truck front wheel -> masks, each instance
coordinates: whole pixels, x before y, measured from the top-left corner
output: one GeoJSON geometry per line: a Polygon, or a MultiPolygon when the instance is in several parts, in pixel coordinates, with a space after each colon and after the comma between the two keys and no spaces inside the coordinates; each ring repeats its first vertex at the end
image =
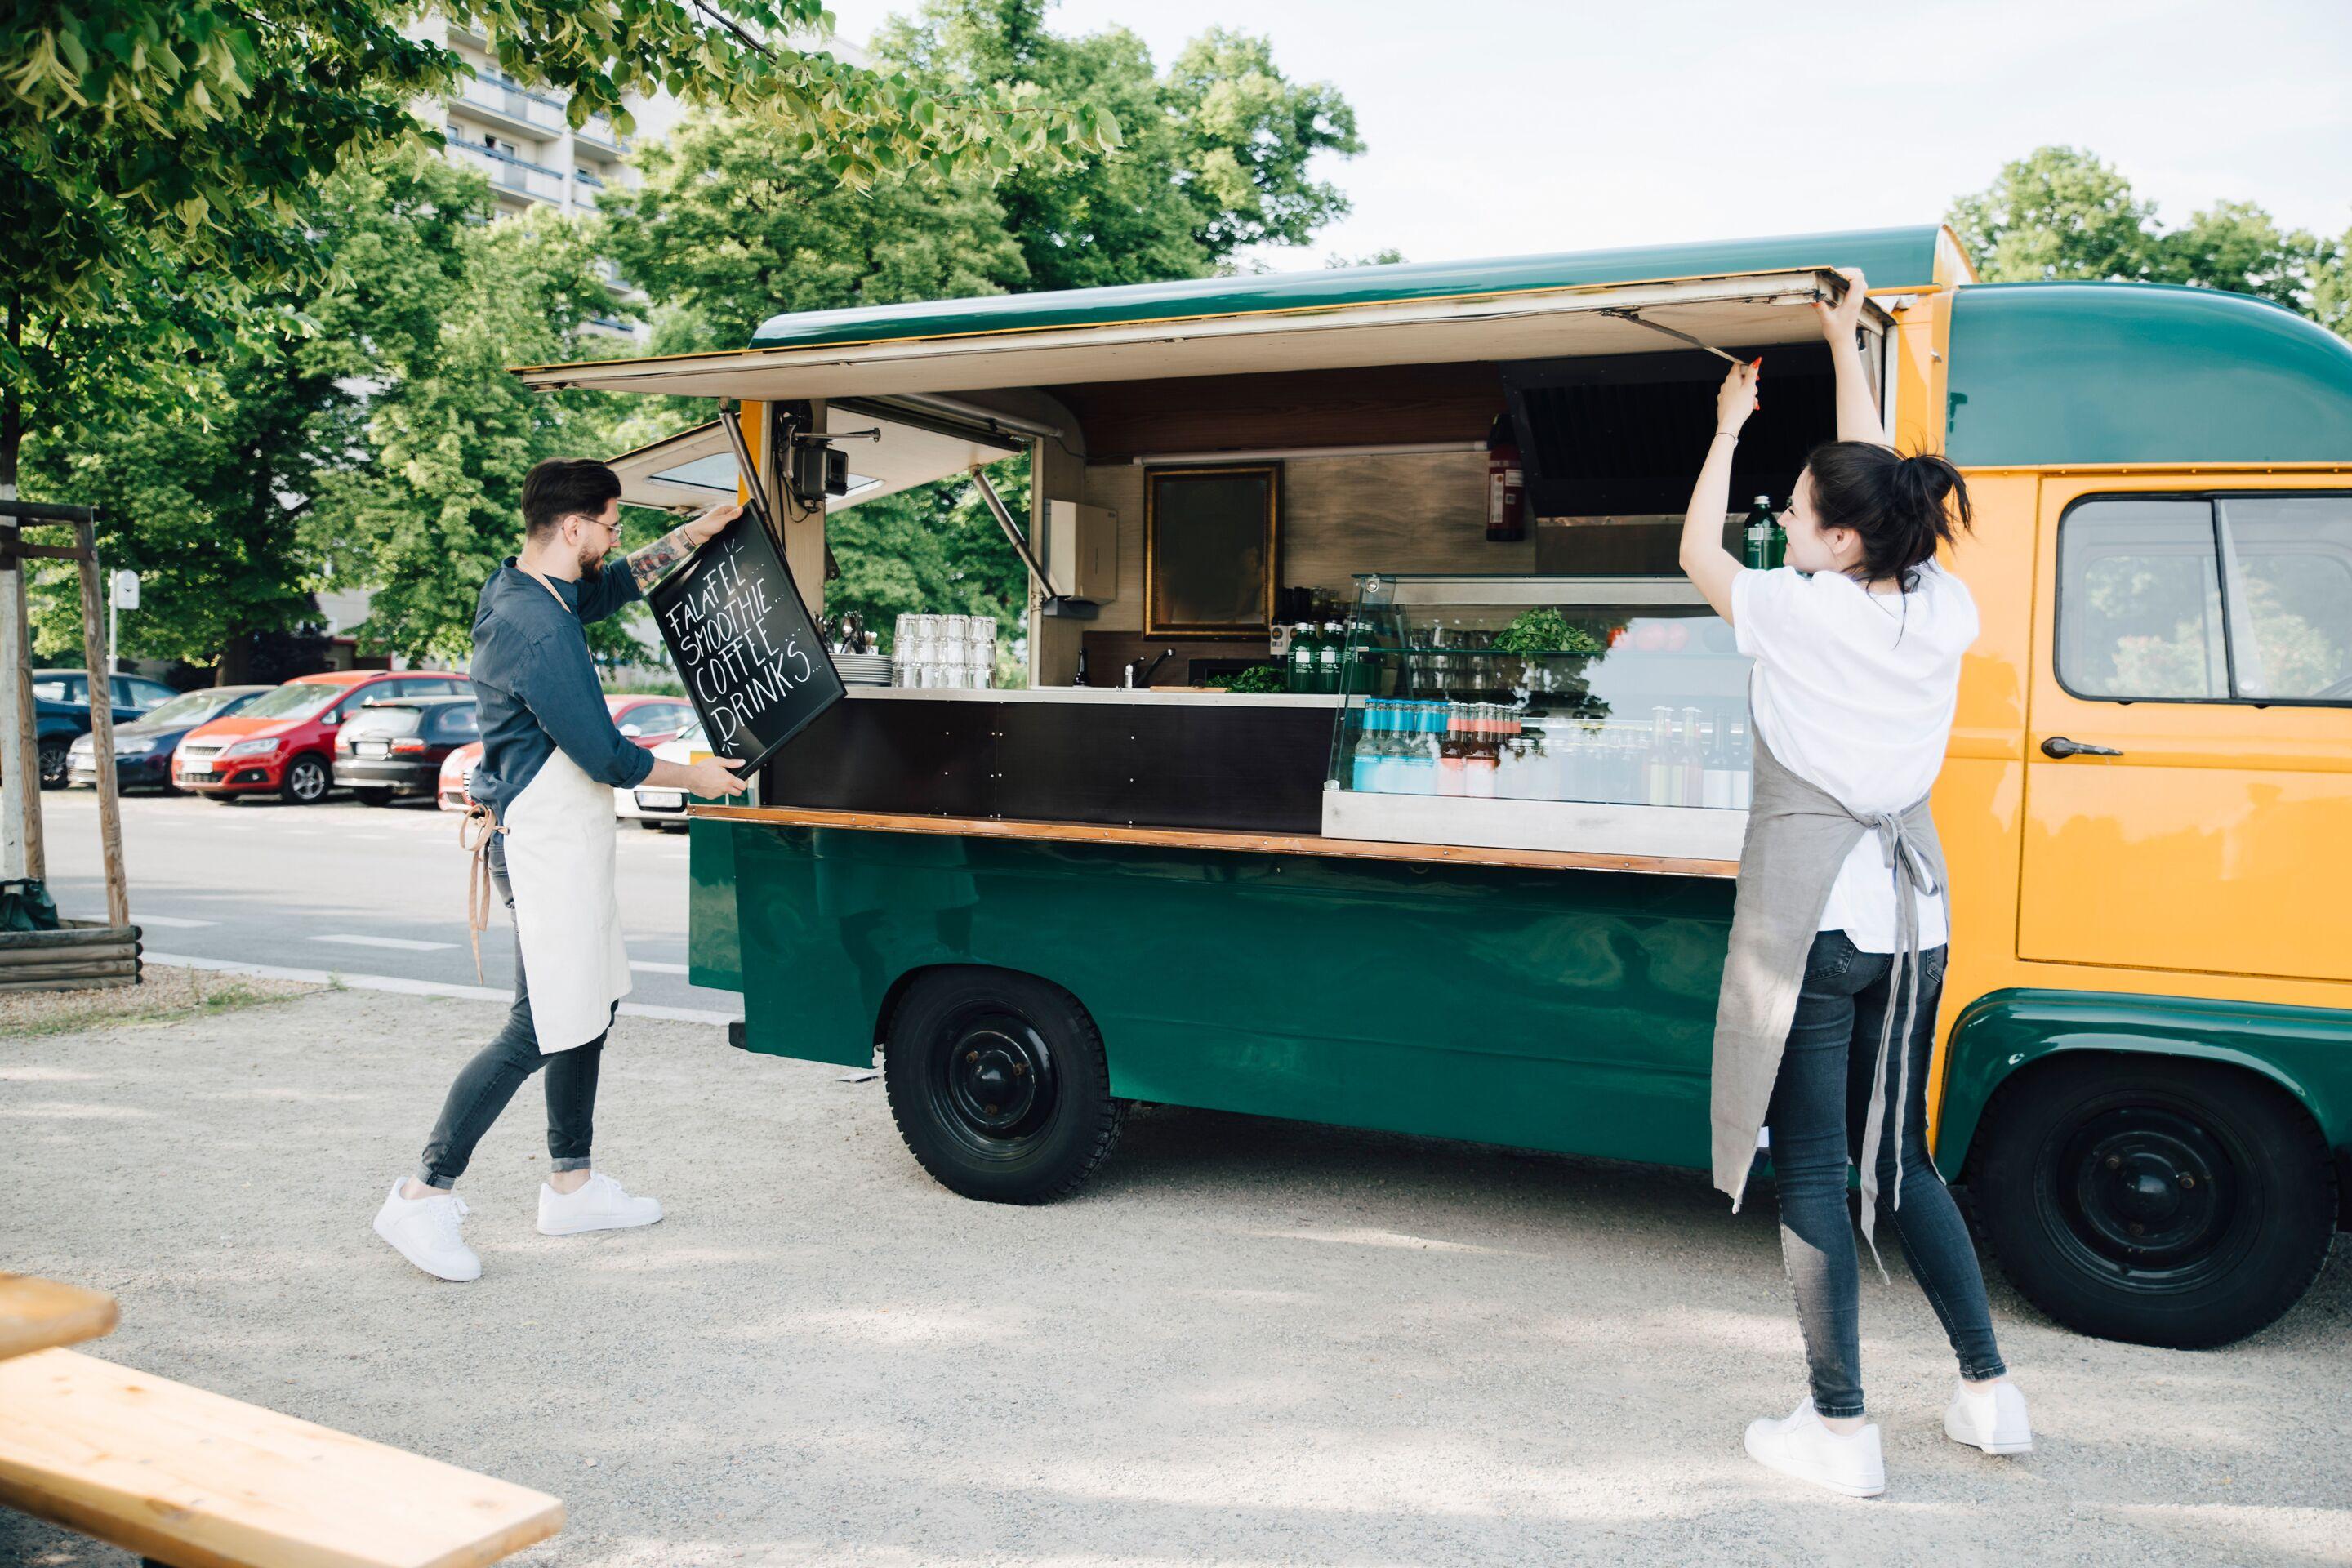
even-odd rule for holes
{"type": "Polygon", "coordinates": [[[884,1079],[894,1119],[911,1153],[934,1180],[963,1196],[992,1202],[1036,1205],[1063,1197],[1080,1187],[1115,1146],[1123,1124],[1125,1106],[1111,1097],[1104,1047],[1091,1017],[1071,994],[1034,976],[988,968],[953,967],[928,973],[915,979],[892,1016],[885,1041],[884,1079]]]}
{"type": "Polygon", "coordinates": [[[2285,1313],[2315,1278],[2332,1241],[2336,1207],[2334,1172],[2320,1131],[2289,1095],[2249,1073],[2200,1062],[2153,1057],[2061,1058],[2012,1082],[1986,1114],[1987,1133],[1974,1162],[1970,1188],[1985,1232],[2007,1276],[2028,1299],[2066,1326],[2103,1338],[2182,1349],[2224,1345],[2257,1331],[2285,1313]]]}

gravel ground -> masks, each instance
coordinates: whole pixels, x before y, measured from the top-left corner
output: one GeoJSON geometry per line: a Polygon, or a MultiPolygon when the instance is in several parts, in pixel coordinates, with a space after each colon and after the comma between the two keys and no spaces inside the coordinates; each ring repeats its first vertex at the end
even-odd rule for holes
{"type": "MultiPolygon", "coordinates": [[[[1953,1369],[1930,1310],[1906,1279],[1864,1283],[1866,1376],[1894,1485],[1886,1499],[1854,1502],[1798,1488],[1743,1458],[1741,1425],[1795,1403],[1802,1369],[1769,1201],[1733,1216],[1700,1176],[1169,1109],[1139,1114],[1101,1179],[1074,1202],[1031,1211],[970,1204],[933,1185],[902,1152],[877,1080],[729,1051],[709,1027],[624,1019],[605,1065],[600,1155],[672,1213],[651,1230],[551,1241],[531,1228],[543,1145],[529,1086],[464,1183],[486,1278],[457,1288],[418,1275],[368,1232],[382,1190],[412,1160],[448,1076],[499,1017],[489,1005],[348,992],[165,1026],[0,1042],[0,1265],[115,1291],[123,1322],[96,1353],[562,1495],[568,1531],[517,1561],[599,1568],[817,1563],[912,1565],[1725,1563],[2352,1563],[2352,1269],[2342,1244],[2312,1294],[2281,1324],[2232,1350],[2189,1354],[2100,1342],[2057,1330],[1994,1280],[2002,1347],[2034,1404],[2041,1450],[2000,1461],[1949,1444],[1937,1422],[1953,1369]]],[[[122,1565],[122,1555],[0,1511],[0,1563],[122,1565]]]]}

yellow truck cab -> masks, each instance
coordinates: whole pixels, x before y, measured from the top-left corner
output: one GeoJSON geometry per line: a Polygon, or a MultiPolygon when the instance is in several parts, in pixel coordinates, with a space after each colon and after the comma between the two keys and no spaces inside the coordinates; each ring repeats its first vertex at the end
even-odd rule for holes
{"type": "MultiPolygon", "coordinates": [[[[778,316],[737,353],[528,369],[530,384],[740,398],[742,445],[803,595],[821,608],[827,511],[1026,451],[1033,580],[1025,691],[851,689],[761,769],[757,804],[694,810],[692,975],[746,996],[738,1044],[756,1052],[882,1067],[901,1131],[927,1171],[971,1197],[1035,1203],[1074,1190],[1111,1150],[1127,1104],[1156,1101],[1681,1165],[1707,1165],[1707,1054],[1742,826],[1746,660],[1672,563],[1675,520],[1704,449],[1721,350],[1768,353],[1768,398],[1732,493],[1785,492],[1832,421],[1812,302],[1861,266],[1873,291],[1861,344],[1899,446],[1945,451],[1968,475],[1976,528],[1949,555],[1982,614],[1934,808],[1952,870],[1953,930],[1931,1102],[1936,1155],[2021,1291],[2084,1332],[2170,1345],[2220,1344],[2277,1319],[2322,1267],[2352,1180],[2352,345],[2279,307],[2215,291],[2119,284],[1978,285],[1950,233],[1929,226],[852,309],[778,316]],[[1290,604],[1344,604],[1326,642],[1330,685],[1243,696],[1205,684],[1234,667],[1274,661],[1290,604]],[[868,429],[847,493],[810,493],[768,455],[868,429]],[[1442,734],[1486,760],[1484,791],[1405,784],[1442,734]],[[1531,528],[1493,527],[1505,433],[1524,454],[1531,528]],[[1166,648],[1173,679],[1119,690],[1114,672],[1166,648]]],[[[728,444],[707,429],[630,462],[652,501],[728,444]]]]}

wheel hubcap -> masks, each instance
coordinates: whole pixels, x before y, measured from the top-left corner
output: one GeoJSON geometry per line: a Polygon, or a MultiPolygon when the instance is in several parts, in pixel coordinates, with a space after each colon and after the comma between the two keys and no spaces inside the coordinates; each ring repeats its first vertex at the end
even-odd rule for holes
{"type": "Polygon", "coordinates": [[[295,764],[292,785],[293,793],[303,801],[314,800],[325,791],[325,781],[322,772],[316,765],[299,763],[295,764]]]}
{"type": "Polygon", "coordinates": [[[2242,1194],[2238,1190],[2238,1163],[2212,1131],[2185,1112],[2165,1107],[2137,1106],[2114,1109],[2087,1117],[2072,1131],[2058,1166],[2057,1217],[2080,1260],[2144,1289],[2179,1288],[2203,1281],[2228,1264],[2242,1194]]]}
{"type": "Polygon", "coordinates": [[[1010,1013],[994,1010],[971,1014],[951,1023],[932,1086],[932,1100],[942,1122],[972,1146],[1003,1153],[1038,1133],[1051,1119],[1058,1087],[1052,1054],[1045,1040],[1028,1021],[1010,1013]]]}

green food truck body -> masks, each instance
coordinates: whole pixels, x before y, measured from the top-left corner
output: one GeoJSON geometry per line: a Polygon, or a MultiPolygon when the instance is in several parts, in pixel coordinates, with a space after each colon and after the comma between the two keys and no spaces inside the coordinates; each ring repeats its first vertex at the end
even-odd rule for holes
{"type": "MultiPolygon", "coordinates": [[[[814,610],[829,510],[1026,453],[1028,515],[999,514],[1034,569],[1024,690],[928,684],[963,655],[898,636],[904,685],[852,687],[762,770],[757,804],[693,811],[691,979],[744,995],[738,1043],[754,1052],[883,1068],[898,1125],[927,1171],[971,1197],[1034,1203],[1073,1192],[1110,1151],[1130,1102],[1171,1104],[1705,1169],[1710,1044],[1746,805],[1748,660],[1674,566],[1674,546],[1724,358],[1765,355],[1769,398],[1742,450],[1725,539],[1737,552],[1753,495],[1781,496],[1834,417],[1811,302],[1868,270],[1864,353],[1898,445],[1946,451],[1969,476],[1978,525],[1951,558],[1984,613],[1935,804],[1953,869],[1953,939],[1930,1100],[1937,1153],[2021,1289],[2084,1331],[2164,1344],[2223,1343],[2284,1312],[2313,1279],[2340,1222],[2352,1126],[2352,949],[2339,891],[2352,874],[2352,346],[2268,304],[2209,292],[2116,285],[1978,286],[1948,233],[1932,228],[977,300],[779,317],[739,353],[526,369],[532,384],[736,397],[751,474],[814,610]],[[1258,665],[1299,686],[1289,639],[1304,625],[1337,690],[1214,690],[1258,665]],[[846,448],[846,488],[826,495],[822,465],[771,458],[812,446],[846,448]]],[[[676,505],[720,444],[708,430],[618,460],[632,500],[676,505]]]]}

